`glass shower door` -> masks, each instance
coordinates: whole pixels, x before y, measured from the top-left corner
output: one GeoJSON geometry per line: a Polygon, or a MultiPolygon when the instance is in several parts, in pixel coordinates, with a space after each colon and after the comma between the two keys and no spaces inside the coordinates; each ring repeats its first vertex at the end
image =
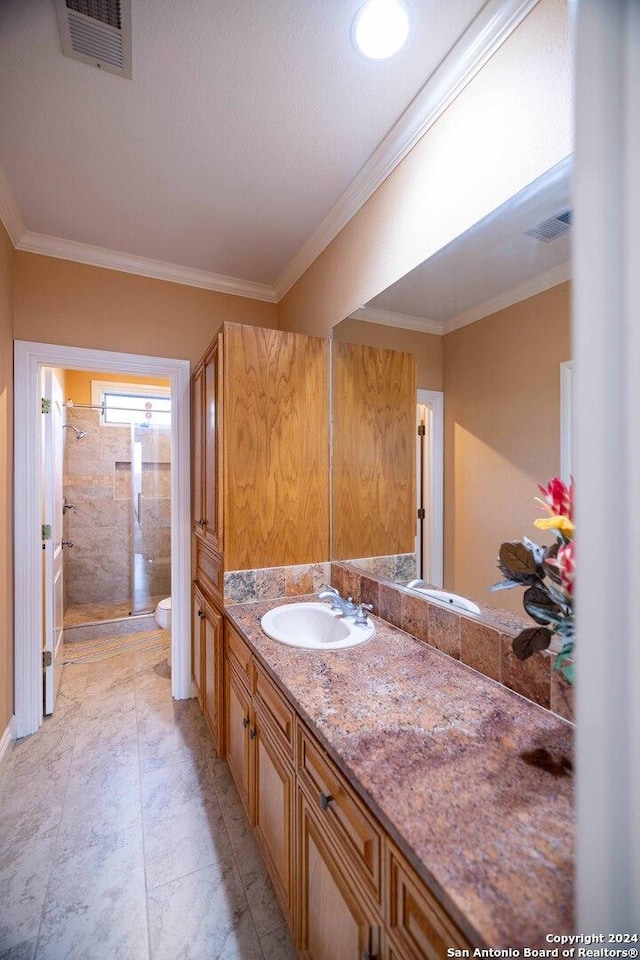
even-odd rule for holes
{"type": "Polygon", "coordinates": [[[171,595],[171,500],[170,427],[142,422],[131,426],[131,489],[132,511],[131,591],[132,615],[152,612],[160,600],[171,595]]]}

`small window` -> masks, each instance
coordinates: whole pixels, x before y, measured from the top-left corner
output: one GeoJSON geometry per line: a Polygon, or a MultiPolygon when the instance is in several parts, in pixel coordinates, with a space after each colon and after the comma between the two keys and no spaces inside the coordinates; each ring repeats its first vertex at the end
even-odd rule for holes
{"type": "Polygon", "coordinates": [[[92,381],[92,403],[102,406],[101,423],[105,425],[120,426],[128,424],[145,423],[161,426],[171,426],[171,400],[169,388],[136,384],[92,381]]]}
{"type": "Polygon", "coordinates": [[[106,392],[103,395],[104,410],[103,419],[104,424],[117,424],[149,422],[155,425],[170,425],[171,421],[170,413],[171,401],[169,397],[125,394],[106,392]]]}

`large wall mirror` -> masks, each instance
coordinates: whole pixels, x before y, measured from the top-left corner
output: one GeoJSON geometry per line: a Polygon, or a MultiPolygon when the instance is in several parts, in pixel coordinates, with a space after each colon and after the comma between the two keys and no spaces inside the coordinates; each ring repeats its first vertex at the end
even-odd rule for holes
{"type": "Polygon", "coordinates": [[[418,390],[444,399],[444,422],[442,434],[442,561],[439,586],[484,604],[522,612],[521,590],[492,595],[488,587],[500,578],[495,563],[501,541],[535,537],[537,485],[560,473],[560,365],[571,359],[570,328],[571,158],[566,159],[333,329],[332,353],[333,472],[332,477],[332,558],[353,561],[385,556],[379,575],[404,582],[420,572],[410,563],[416,547],[419,478],[416,473],[418,390]]]}

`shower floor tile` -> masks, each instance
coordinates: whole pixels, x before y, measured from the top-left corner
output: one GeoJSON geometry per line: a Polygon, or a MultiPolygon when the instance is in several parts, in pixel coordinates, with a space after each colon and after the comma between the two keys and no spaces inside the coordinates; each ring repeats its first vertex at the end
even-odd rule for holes
{"type": "MultiPolygon", "coordinates": [[[[71,627],[98,621],[124,618],[131,615],[131,601],[127,600],[117,603],[112,601],[99,603],[75,604],[69,607],[64,615],[63,627],[71,627]]],[[[147,612],[152,613],[159,601],[165,598],[164,596],[151,597],[143,610],[138,613],[147,612]]]]}

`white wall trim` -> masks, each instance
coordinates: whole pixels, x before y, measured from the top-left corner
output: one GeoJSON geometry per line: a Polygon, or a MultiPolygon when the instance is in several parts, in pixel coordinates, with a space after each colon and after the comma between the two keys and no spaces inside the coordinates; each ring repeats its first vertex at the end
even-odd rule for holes
{"type": "Polygon", "coordinates": [[[26,227],[23,220],[17,203],[2,168],[0,168],[0,218],[15,248],[26,231],[26,227]]]}
{"type": "Polygon", "coordinates": [[[442,336],[444,332],[444,326],[441,322],[415,316],[407,315],[365,306],[352,313],[351,318],[373,323],[442,336]]]}
{"type": "Polygon", "coordinates": [[[572,275],[572,265],[570,260],[558,266],[501,294],[494,298],[468,310],[455,317],[444,322],[444,333],[446,334],[482,319],[571,279],[572,275]]]}
{"type": "Polygon", "coordinates": [[[221,275],[203,270],[146,258],[29,231],[23,234],[15,245],[18,250],[118,271],[219,292],[273,303],[277,302],[274,288],[268,285],[221,275]]]}
{"type": "Polygon", "coordinates": [[[0,768],[1,768],[12,741],[16,739],[16,720],[15,716],[12,716],[0,739],[0,768]]]}
{"type": "Polygon", "coordinates": [[[190,630],[191,605],[190,502],[190,365],[188,361],[27,342],[16,340],[14,345],[15,543],[15,662],[16,730],[19,737],[35,732],[42,722],[42,609],[40,465],[40,436],[39,373],[42,366],[154,376],[170,379],[172,402],[171,451],[172,625],[172,693],[177,700],[191,696],[190,630]]]}
{"type": "Polygon", "coordinates": [[[536,5],[540,0],[489,0],[475,19],[432,75],[397,122],[391,129],[316,230],[307,240],[273,284],[279,301],[353,217],[480,70],[536,5]]]}
{"type": "Polygon", "coordinates": [[[417,392],[417,403],[426,405],[430,411],[429,453],[428,490],[427,494],[428,504],[428,515],[431,519],[429,537],[428,582],[441,588],[444,584],[444,505],[443,501],[444,481],[444,392],[420,389],[417,392]]]}
{"type": "Polygon", "coordinates": [[[560,474],[563,480],[568,483],[574,472],[573,457],[574,441],[573,437],[574,431],[574,406],[573,402],[574,388],[574,373],[573,360],[560,363],[560,474]]]}
{"type": "Polygon", "coordinates": [[[640,568],[640,334],[640,115],[637,92],[640,87],[640,5],[634,0],[582,0],[576,4],[576,144],[573,193],[575,214],[573,319],[575,378],[576,503],[578,558],[576,586],[578,659],[576,689],[577,791],[577,932],[637,933],[640,928],[640,695],[640,590],[637,585],[640,568]]]}

